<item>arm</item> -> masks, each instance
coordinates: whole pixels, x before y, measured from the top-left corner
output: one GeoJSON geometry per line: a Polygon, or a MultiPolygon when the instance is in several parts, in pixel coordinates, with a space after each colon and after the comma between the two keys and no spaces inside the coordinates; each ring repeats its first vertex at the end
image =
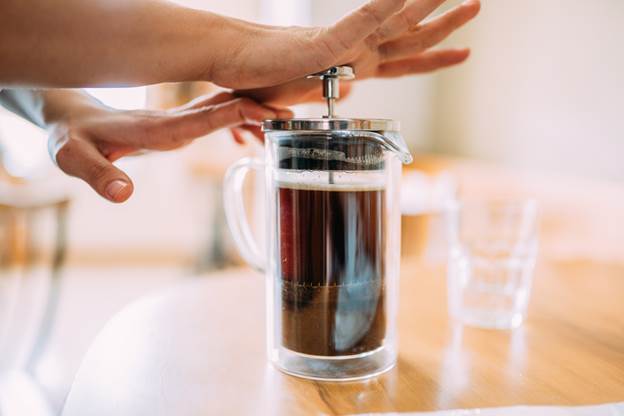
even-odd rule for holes
{"type": "Polygon", "coordinates": [[[140,150],[169,150],[184,146],[196,138],[201,137],[221,128],[258,125],[263,119],[292,116],[288,110],[277,110],[262,106],[246,98],[237,98],[227,92],[208,97],[202,97],[181,107],[167,111],[123,111],[109,108],[84,92],[73,90],[5,90],[0,93],[0,104],[49,131],[48,147],[52,157],[62,171],[68,174],[82,179],[103,197],[113,202],[123,202],[131,196],[134,187],[130,178],[112,163],[124,156],[140,150]]]}
{"type": "Polygon", "coordinates": [[[131,85],[183,80],[199,78],[214,59],[219,59],[218,46],[224,45],[233,34],[231,25],[226,25],[226,19],[217,15],[174,5],[161,0],[62,0],[2,0],[0,7],[0,84],[19,86],[27,85],[68,87],[91,85],[131,85]]]}
{"type": "MultiPolygon", "coordinates": [[[[360,78],[368,76],[398,76],[426,68],[420,55],[476,15],[479,9],[479,0],[470,0],[445,15],[425,24],[420,23],[445,0],[414,0],[406,4],[406,0],[371,0],[329,27],[279,27],[260,25],[174,5],[161,0],[63,0],[62,4],[55,0],[1,0],[0,8],[0,85],[74,86],[133,85],[170,81],[205,80],[233,89],[247,89],[267,87],[289,82],[336,65],[351,64],[360,78]]],[[[428,56],[427,62],[449,58],[448,54],[443,56],[428,56]]]]}

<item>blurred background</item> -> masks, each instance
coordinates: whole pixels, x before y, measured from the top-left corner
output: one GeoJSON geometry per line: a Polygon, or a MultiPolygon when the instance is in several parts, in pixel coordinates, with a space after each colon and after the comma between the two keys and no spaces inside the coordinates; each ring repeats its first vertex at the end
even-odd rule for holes
{"type": "MultiPolygon", "coordinates": [[[[0,306],[8,311],[0,322],[0,348],[4,348],[3,368],[27,367],[44,389],[45,400],[57,409],[62,403],[85,351],[105,322],[131,300],[202,273],[237,263],[224,223],[220,185],[225,168],[240,157],[260,152],[262,147],[251,139],[245,148],[234,144],[227,132],[216,133],[176,152],[140,156],[118,162],[134,180],[137,192],[129,202],[117,207],[101,199],[85,184],[63,176],[48,159],[45,133],[5,111],[0,111],[0,140],[3,169],[1,195],[3,244],[0,306]],[[39,277],[44,269],[50,278],[39,277]]],[[[619,34],[624,17],[624,2],[617,0],[586,2],[523,0],[483,0],[482,12],[476,21],[447,40],[446,45],[472,47],[472,56],[467,64],[435,74],[394,80],[375,80],[358,83],[352,94],[338,105],[340,115],[401,120],[403,134],[418,159],[432,154],[478,160],[524,172],[541,172],[548,177],[566,177],[571,189],[576,185],[621,190],[624,177],[624,101],[624,51],[619,34]]],[[[360,0],[178,0],[182,4],[244,19],[284,25],[327,25],[364,1],[360,0]]],[[[108,105],[120,108],[167,108],[214,89],[210,84],[196,83],[125,89],[97,89],[89,91],[108,105]]],[[[323,107],[312,105],[295,109],[298,116],[322,115],[323,107]]]]}

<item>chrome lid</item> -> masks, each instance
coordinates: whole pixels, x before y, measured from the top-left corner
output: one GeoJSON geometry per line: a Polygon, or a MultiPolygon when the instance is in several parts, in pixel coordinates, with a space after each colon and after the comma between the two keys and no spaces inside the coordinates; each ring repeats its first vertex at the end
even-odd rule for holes
{"type": "Polygon", "coordinates": [[[398,132],[400,129],[400,123],[392,120],[378,119],[357,119],[335,118],[311,118],[307,119],[269,120],[265,120],[262,125],[262,130],[266,132],[277,131],[358,131],[381,132],[398,132]]]}
{"type": "MultiPolygon", "coordinates": [[[[274,120],[265,120],[262,124],[262,130],[268,134],[267,138],[281,146],[286,154],[290,155],[293,151],[300,156],[304,154],[309,156],[297,158],[304,160],[311,159],[310,155],[318,157],[319,151],[314,144],[321,139],[321,151],[332,150],[349,158],[370,157],[371,146],[363,146],[363,140],[369,145],[375,143],[390,151],[394,152],[403,163],[411,163],[412,157],[404,140],[399,132],[400,126],[399,122],[383,119],[355,119],[339,117],[334,114],[335,102],[340,93],[339,84],[340,79],[350,80],[356,77],[352,68],[348,66],[334,67],[308,77],[321,79],[323,83],[323,96],[327,102],[328,114],[321,118],[309,118],[274,120]],[[301,148],[305,148],[305,152],[301,152],[301,148]],[[350,155],[350,151],[355,155],[350,155]]],[[[327,153],[321,159],[325,160],[327,153]]]]}

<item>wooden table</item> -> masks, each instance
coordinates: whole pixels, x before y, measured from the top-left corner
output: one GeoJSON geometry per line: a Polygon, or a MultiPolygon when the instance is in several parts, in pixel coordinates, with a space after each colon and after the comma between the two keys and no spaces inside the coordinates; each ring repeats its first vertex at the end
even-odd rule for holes
{"type": "MultiPolygon", "coordinates": [[[[416,253],[406,252],[403,258],[399,325],[401,354],[396,368],[378,378],[358,383],[328,383],[303,380],[280,373],[267,363],[265,354],[263,277],[244,268],[189,281],[172,290],[137,301],[113,318],[94,342],[78,373],[64,409],[64,416],[135,415],[209,415],[265,414],[269,415],[336,414],[503,406],[521,404],[549,404],[562,405],[591,404],[624,400],[624,238],[608,234],[598,247],[590,238],[603,221],[609,221],[604,230],[624,225],[619,219],[623,193],[606,192],[591,214],[601,220],[576,217],[573,210],[586,205],[581,192],[569,191],[580,202],[575,206],[557,191],[568,189],[563,184],[546,192],[543,228],[545,245],[536,272],[534,289],[526,324],[513,332],[479,330],[453,326],[446,317],[444,266],[426,261],[416,253]],[[569,243],[567,236],[582,234],[589,245],[569,243]]],[[[487,181],[462,164],[447,165],[459,175],[464,189],[482,189],[487,181]]],[[[531,189],[516,187],[537,195],[544,182],[531,189]]],[[[415,221],[412,232],[422,232],[423,221],[415,221]]],[[[501,186],[514,182],[512,177],[498,179],[501,186]]]]}

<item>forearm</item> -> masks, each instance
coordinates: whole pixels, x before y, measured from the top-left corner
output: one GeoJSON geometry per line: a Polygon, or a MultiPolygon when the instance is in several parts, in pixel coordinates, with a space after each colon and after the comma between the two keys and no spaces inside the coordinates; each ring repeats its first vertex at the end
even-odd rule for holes
{"type": "Polygon", "coordinates": [[[170,81],[181,81],[203,77],[219,57],[217,51],[225,49],[237,28],[225,18],[209,13],[181,7],[159,0],[62,0],[2,0],[0,7],[0,85],[13,86],[73,87],[115,85],[140,85],[170,81]]]}
{"type": "Polygon", "coordinates": [[[0,92],[0,104],[9,110],[42,128],[46,128],[55,123],[77,117],[82,117],[99,112],[107,107],[91,96],[80,90],[74,90],[52,89],[46,90],[24,89],[5,89],[0,92]]]}

